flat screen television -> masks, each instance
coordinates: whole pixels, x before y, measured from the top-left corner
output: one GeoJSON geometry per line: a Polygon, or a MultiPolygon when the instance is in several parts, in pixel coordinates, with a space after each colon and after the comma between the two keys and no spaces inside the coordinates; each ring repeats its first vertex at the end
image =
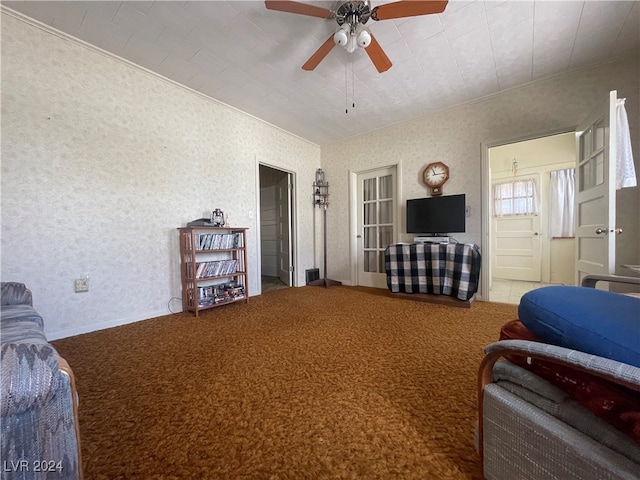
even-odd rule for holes
{"type": "Polygon", "coordinates": [[[451,233],[456,233],[465,232],[466,224],[465,205],[465,194],[412,199],[408,199],[406,203],[406,221],[407,233],[442,235],[447,235],[451,233]]]}

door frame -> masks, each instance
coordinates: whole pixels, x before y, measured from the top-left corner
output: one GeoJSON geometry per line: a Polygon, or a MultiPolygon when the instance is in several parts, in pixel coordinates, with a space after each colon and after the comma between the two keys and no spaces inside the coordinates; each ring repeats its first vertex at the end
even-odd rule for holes
{"type": "Polygon", "coordinates": [[[483,258],[480,279],[480,296],[482,300],[490,300],[490,290],[492,278],[492,271],[491,244],[492,240],[491,231],[491,211],[490,204],[492,195],[491,178],[491,174],[489,160],[489,149],[500,146],[568,133],[576,133],[579,125],[575,125],[571,127],[552,130],[509,139],[499,140],[481,143],[481,250],[483,258]]]}
{"type": "Polygon", "coordinates": [[[291,279],[291,288],[298,285],[297,277],[298,273],[297,265],[299,265],[297,244],[298,232],[297,209],[298,200],[297,197],[297,181],[296,172],[268,162],[256,158],[255,167],[255,189],[256,193],[255,198],[256,205],[254,221],[257,229],[255,246],[256,252],[256,287],[253,291],[258,292],[257,295],[262,294],[262,288],[261,284],[262,270],[261,261],[262,257],[261,240],[262,235],[260,226],[261,218],[260,185],[260,166],[264,166],[290,175],[292,187],[289,200],[291,215],[290,221],[291,227],[291,235],[289,239],[290,247],[292,254],[290,260],[293,267],[293,273],[291,279]]]}
{"type": "Polygon", "coordinates": [[[358,192],[357,177],[361,174],[376,170],[395,167],[396,171],[396,191],[395,228],[393,241],[397,242],[405,224],[405,220],[402,215],[404,198],[402,192],[402,159],[389,163],[381,163],[369,165],[365,168],[354,170],[349,169],[348,174],[349,218],[349,246],[351,270],[350,275],[351,278],[350,285],[358,285],[358,228],[358,192]]]}

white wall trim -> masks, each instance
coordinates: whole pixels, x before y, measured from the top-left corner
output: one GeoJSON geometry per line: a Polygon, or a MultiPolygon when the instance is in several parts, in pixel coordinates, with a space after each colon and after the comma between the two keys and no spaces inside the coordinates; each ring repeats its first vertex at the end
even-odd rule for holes
{"type": "Polygon", "coordinates": [[[359,172],[351,170],[348,170],[348,191],[349,205],[348,209],[349,213],[349,246],[351,271],[350,275],[351,277],[350,285],[357,285],[357,234],[358,236],[357,227],[357,176],[359,172]]]}
{"type": "Polygon", "coordinates": [[[255,199],[255,208],[254,212],[255,218],[255,223],[257,230],[255,237],[256,241],[254,246],[256,253],[256,269],[257,273],[256,280],[257,287],[256,290],[258,295],[262,294],[261,280],[262,272],[262,266],[261,264],[262,260],[261,237],[261,221],[260,178],[260,165],[265,163],[261,162],[256,153],[254,160],[255,160],[255,184],[256,182],[255,191],[256,192],[255,199]]]}

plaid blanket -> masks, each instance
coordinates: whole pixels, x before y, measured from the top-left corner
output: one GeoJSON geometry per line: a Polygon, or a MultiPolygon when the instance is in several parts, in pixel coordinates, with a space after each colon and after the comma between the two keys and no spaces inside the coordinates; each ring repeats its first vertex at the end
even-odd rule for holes
{"type": "Polygon", "coordinates": [[[422,293],[450,295],[461,300],[468,300],[477,292],[478,286],[481,262],[481,257],[478,246],[474,244],[460,244],[413,243],[409,244],[393,244],[388,246],[385,251],[385,264],[388,288],[391,292],[422,293]]]}

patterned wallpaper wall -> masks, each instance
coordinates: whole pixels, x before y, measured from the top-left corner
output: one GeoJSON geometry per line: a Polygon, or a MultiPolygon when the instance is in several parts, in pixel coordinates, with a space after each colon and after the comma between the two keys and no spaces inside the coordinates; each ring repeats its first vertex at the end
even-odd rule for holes
{"type": "MultiPolygon", "coordinates": [[[[619,97],[626,97],[637,170],[640,175],[640,121],[639,59],[637,55],[538,82],[477,101],[375,132],[322,147],[322,165],[332,186],[332,205],[328,217],[330,263],[328,277],[347,282],[357,282],[352,278],[351,267],[355,261],[350,252],[349,172],[359,172],[378,167],[398,163],[401,180],[400,209],[398,213],[401,219],[399,241],[411,241],[412,236],[405,234],[404,205],[406,199],[427,196],[427,190],[420,180],[421,171],[430,162],[443,161],[450,166],[450,179],[444,186],[445,194],[465,193],[473,212],[467,220],[467,233],[454,235],[459,241],[474,242],[483,247],[481,231],[481,159],[482,145],[521,140],[528,137],[575,129],[595,110],[606,105],[609,91],[617,89],[619,97]]],[[[640,263],[638,244],[639,188],[622,190],[618,195],[618,216],[630,229],[618,238],[618,263],[640,263]]]]}
{"type": "Polygon", "coordinates": [[[314,215],[307,190],[321,161],[319,147],[238,111],[212,101],[133,66],[2,13],[2,281],[24,281],[34,292],[35,307],[44,315],[47,333],[53,338],[160,315],[182,309],[179,301],[169,299],[180,296],[178,241],[176,228],[219,207],[227,214],[232,225],[248,227],[250,292],[257,292],[257,161],[295,172],[298,185],[297,202],[309,208],[298,208],[298,283],[304,285],[304,270],[313,267],[314,215]],[[75,294],[72,280],[87,273],[90,277],[90,292],[75,294]]]}

